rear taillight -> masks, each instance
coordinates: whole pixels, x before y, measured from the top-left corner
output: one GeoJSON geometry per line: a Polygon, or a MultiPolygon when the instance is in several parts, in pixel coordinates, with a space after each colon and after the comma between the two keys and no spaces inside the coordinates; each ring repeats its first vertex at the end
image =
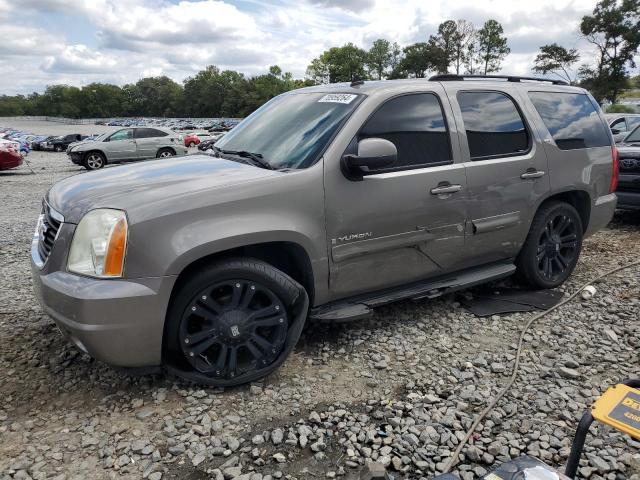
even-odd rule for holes
{"type": "Polygon", "coordinates": [[[610,193],[613,193],[617,189],[619,177],[619,151],[614,145],[612,148],[612,176],[610,186],[610,193]]]}

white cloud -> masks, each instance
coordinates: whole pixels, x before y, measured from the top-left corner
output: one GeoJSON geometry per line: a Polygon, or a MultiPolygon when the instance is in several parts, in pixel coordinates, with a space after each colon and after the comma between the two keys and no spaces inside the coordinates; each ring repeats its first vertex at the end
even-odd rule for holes
{"type": "Polygon", "coordinates": [[[251,74],[264,72],[268,66],[275,64],[299,77],[303,75],[310,60],[329,47],[351,42],[367,49],[376,38],[383,37],[403,45],[427,39],[443,20],[465,18],[478,25],[492,17],[503,24],[512,52],[503,63],[503,72],[527,74],[540,45],[554,42],[586,51],[587,45],[579,39],[578,24],[581,17],[592,10],[597,0],[538,0],[534,2],[515,2],[511,0],[406,0],[401,3],[393,0],[281,0],[267,3],[256,0],[245,0],[235,5],[229,0],[182,0],[175,4],[167,0],[0,0],[0,29],[6,34],[0,46],[0,63],[5,66],[5,74],[0,80],[0,92],[25,92],[51,83],[64,82],[80,85],[93,81],[132,82],[146,75],[167,75],[179,81],[210,64],[251,74]],[[77,21],[81,32],[91,32],[87,38],[79,38],[80,33],[64,31],[77,21]],[[61,16],[67,19],[66,27],[59,24],[61,16]],[[21,62],[9,61],[19,55],[21,62]]]}

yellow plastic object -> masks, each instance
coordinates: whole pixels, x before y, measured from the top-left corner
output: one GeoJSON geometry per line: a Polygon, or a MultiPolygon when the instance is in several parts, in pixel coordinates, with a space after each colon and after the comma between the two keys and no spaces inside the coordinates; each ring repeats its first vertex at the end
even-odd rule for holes
{"type": "Polygon", "coordinates": [[[597,421],[610,426],[635,438],[640,440],[640,390],[634,389],[626,385],[618,384],[608,389],[595,403],[592,407],[592,415],[597,421]]]}

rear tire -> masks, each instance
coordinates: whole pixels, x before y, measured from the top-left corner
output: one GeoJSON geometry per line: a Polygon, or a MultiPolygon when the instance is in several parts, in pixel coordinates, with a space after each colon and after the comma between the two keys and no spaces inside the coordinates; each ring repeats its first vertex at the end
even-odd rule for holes
{"type": "Polygon", "coordinates": [[[190,147],[192,148],[196,146],[195,142],[190,142],[189,147],[190,147]]]}
{"type": "Polygon", "coordinates": [[[550,202],[541,206],[534,216],[526,241],[518,256],[516,263],[518,276],[523,282],[536,289],[549,289],[554,288],[564,283],[574,270],[580,255],[583,237],[583,227],[581,218],[577,211],[572,205],[562,202],[550,202]]]}
{"type": "Polygon", "coordinates": [[[55,152],[62,152],[62,147],[58,145],[57,144],[54,148],[55,152]]]}
{"type": "Polygon", "coordinates": [[[218,387],[232,386],[257,380],[275,371],[293,350],[299,338],[306,319],[309,300],[304,288],[284,273],[267,263],[253,258],[234,258],[213,263],[195,272],[182,284],[174,295],[167,316],[165,330],[164,360],[168,370],[187,380],[218,387]]]}
{"type": "Polygon", "coordinates": [[[175,151],[169,148],[163,148],[158,151],[156,155],[156,158],[167,158],[176,155],[175,151]]]}

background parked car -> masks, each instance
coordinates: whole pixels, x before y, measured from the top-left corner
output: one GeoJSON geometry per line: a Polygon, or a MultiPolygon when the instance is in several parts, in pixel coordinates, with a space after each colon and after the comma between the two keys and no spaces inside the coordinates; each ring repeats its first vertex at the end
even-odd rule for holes
{"type": "Polygon", "coordinates": [[[38,151],[42,150],[41,144],[46,142],[56,137],[52,136],[38,135],[40,136],[37,136],[32,140],[30,144],[30,148],[31,150],[38,151]]]}
{"type": "Polygon", "coordinates": [[[209,138],[209,139],[201,141],[201,142],[198,146],[198,150],[202,151],[206,151],[212,148],[215,143],[227,133],[225,132],[219,132],[215,133],[212,133],[209,138]]]}
{"type": "Polygon", "coordinates": [[[95,170],[103,168],[107,163],[115,163],[153,158],[162,158],[189,153],[187,149],[182,143],[181,138],[169,129],[141,127],[142,128],[125,128],[91,141],[85,141],[72,145],[67,151],[71,161],[75,164],[84,166],[87,170],[95,170]]]}
{"type": "Polygon", "coordinates": [[[618,208],[624,210],[640,210],[640,124],[635,129],[624,138],[622,142],[618,144],[619,158],[619,166],[620,172],[618,186],[616,193],[618,200],[618,208]]]}
{"type": "Polygon", "coordinates": [[[23,161],[20,154],[11,144],[7,143],[0,143],[0,171],[15,168],[21,165],[23,161]]]}
{"type": "Polygon", "coordinates": [[[622,141],[636,126],[640,125],[640,114],[605,114],[605,116],[613,134],[616,143],[622,141]]]}
{"type": "Polygon", "coordinates": [[[66,150],[71,143],[78,142],[84,139],[85,137],[79,134],[70,134],[68,135],[56,137],[40,145],[43,150],[53,150],[57,152],[61,152],[66,150]]]}
{"type": "Polygon", "coordinates": [[[212,134],[207,132],[200,132],[198,133],[190,133],[184,137],[184,142],[185,146],[190,147],[198,146],[201,142],[212,139],[212,134]]]}

